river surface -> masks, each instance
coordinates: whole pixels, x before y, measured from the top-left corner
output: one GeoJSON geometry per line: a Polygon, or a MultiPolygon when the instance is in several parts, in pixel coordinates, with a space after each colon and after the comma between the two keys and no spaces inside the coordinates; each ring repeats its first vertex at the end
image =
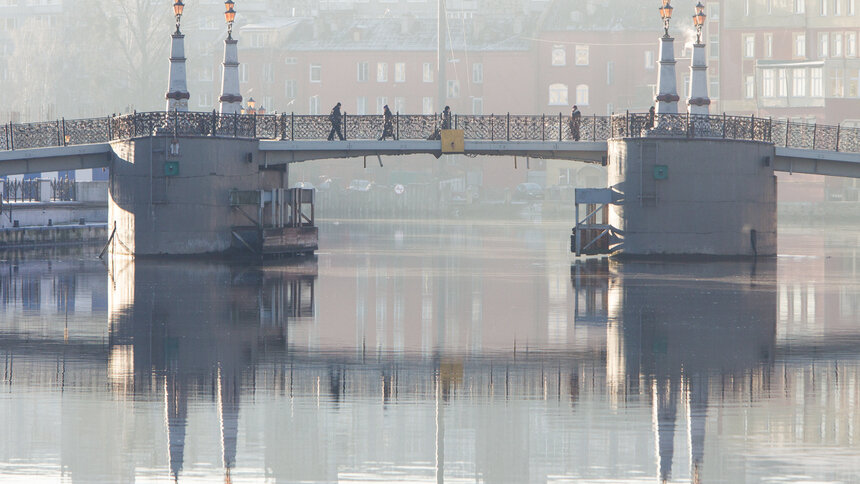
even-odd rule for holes
{"type": "Polygon", "coordinates": [[[175,260],[102,263],[95,248],[0,253],[0,482],[230,482],[237,483],[328,482],[703,482],[860,482],[860,292],[857,229],[780,228],[780,257],[757,261],[573,261],[568,252],[569,221],[324,221],[316,258],[270,262],[263,265],[175,260]]]}

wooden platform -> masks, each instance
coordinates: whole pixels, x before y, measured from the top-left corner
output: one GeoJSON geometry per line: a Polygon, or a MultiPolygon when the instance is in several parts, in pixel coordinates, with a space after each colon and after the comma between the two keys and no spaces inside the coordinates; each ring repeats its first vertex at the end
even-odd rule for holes
{"type": "Polygon", "coordinates": [[[318,250],[318,228],[313,226],[270,228],[263,229],[261,251],[262,255],[291,254],[310,253],[318,250]]]}

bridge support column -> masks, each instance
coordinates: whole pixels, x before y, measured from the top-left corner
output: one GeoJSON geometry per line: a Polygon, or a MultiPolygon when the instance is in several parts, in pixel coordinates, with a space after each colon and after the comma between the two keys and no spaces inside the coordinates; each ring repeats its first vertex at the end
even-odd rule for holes
{"type": "Polygon", "coordinates": [[[111,254],[133,256],[207,254],[226,252],[234,246],[232,232],[234,227],[247,227],[270,222],[262,208],[231,206],[230,195],[231,190],[252,191],[284,188],[286,181],[283,170],[265,170],[260,165],[261,156],[257,141],[219,138],[178,138],[179,148],[171,151],[171,145],[176,139],[170,136],[156,136],[112,143],[114,155],[109,184],[109,222],[111,230],[116,226],[116,234],[110,246],[111,254]]]}
{"type": "Polygon", "coordinates": [[[610,208],[609,223],[623,235],[622,254],[636,256],[667,255],[746,256],[769,256],[777,254],[776,217],[777,190],[773,167],[774,148],[772,144],[718,139],[638,138],[634,139],[613,139],[608,142],[609,161],[608,174],[609,185],[623,194],[623,203],[610,208]]]}

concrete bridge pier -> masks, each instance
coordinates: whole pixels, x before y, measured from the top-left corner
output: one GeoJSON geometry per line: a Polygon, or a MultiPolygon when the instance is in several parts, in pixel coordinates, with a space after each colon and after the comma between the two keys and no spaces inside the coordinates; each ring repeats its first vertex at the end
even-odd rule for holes
{"type": "Polygon", "coordinates": [[[232,227],[253,225],[251,218],[257,218],[262,211],[252,207],[233,207],[230,202],[230,190],[252,191],[269,190],[287,187],[286,171],[282,169],[268,170],[259,166],[258,141],[224,138],[154,136],[111,143],[113,154],[109,192],[109,233],[117,228],[109,247],[112,255],[182,255],[222,253],[234,246],[232,227]]]}
{"type": "Polygon", "coordinates": [[[623,194],[623,202],[610,208],[609,223],[623,235],[621,254],[633,256],[679,255],[732,256],[774,256],[777,251],[777,189],[773,166],[775,150],[771,143],[717,139],[695,139],[662,137],[612,139],[608,141],[608,185],[623,194]]]}

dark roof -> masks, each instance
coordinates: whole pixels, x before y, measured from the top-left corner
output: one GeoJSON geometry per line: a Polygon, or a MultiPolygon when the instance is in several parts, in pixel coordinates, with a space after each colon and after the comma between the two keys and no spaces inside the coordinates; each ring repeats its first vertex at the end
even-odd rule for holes
{"type": "MultiPolygon", "coordinates": [[[[358,51],[435,51],[437,47],[437,27],[435,19],[393,18],[369,18],[348,20],[341,25],[331,21],[309,20],[304,22],[293,31],[288,40],[288,49],[300,51],[318,51],[335,50],[358,51]]],[[[449,48],[460,51],[464,50],[479,51],[524,51],[529,49],[529,42],[524,35],[515,33],[512,22],[487,21],[478,19],[463,20],[451,19],[449,23],[449,48]]]]}

